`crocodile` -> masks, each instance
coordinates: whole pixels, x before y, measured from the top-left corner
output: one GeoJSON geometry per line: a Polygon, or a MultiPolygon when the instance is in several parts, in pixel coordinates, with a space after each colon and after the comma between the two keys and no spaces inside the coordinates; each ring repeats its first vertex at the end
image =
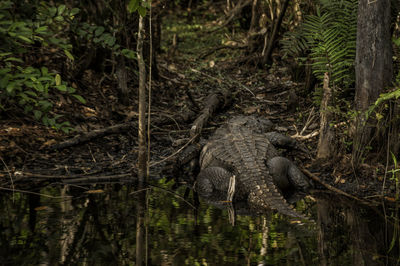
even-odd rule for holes
{"type": "Polygon", "coordinates": [[[312,187],[311,181],[307,179],[292,161],[279,155],[277,148],[284,147],[296,147],[297,143],[294,139],[272,131],[273,123],[267,119],[254,116],[235,116],[227,121],[224,125],[217,129],[201,150],[199,163],[200,171],[196,179],[195,188],[199,194],[205,196],[210,195],[217,191],[222,191],[227,194],[227,200],[235,199],[240,200],[246,199],[251,207],[261,210],[275,210],[282,214],[301,219],[308,220],[304,215],[297,213],[284,196],[285,192],[293,189],[306,192],[312,187]]]}

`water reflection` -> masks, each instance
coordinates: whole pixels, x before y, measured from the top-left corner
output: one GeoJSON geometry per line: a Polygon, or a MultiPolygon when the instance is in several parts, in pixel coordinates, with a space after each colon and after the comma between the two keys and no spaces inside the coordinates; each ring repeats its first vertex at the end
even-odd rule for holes
{"type": "Polygon", "coordinates": [[[306,210],[307,205],[302,201],[297,205],[300,211],[315,212],[316,224],[295,225],[290,220],[273,213],[262,215],[252,215],[236,212],[235,226],[230,225],[228,209],[210,205],[201,199],[197,209],[192,206],[195,202],[192,191],[185,202],[180,195],[184,195],[186,187],[171,191],[171,185],[160,182],[160,188],[139,189],[136,185],[92,185],[84,188],[76,186],[48,187],[35,191],[52,197],[14,193],[14,201],[11,193],[1,193],[0,240],[0,265],[144,265],[147,261],[147,265],[397,265],[398,255],[398,243],[388,252],[392,238],[394,225],[392,220],[385,220],[381,210],[365,209],[355,203],[326,194],[316,195],[317,200],[313,210],[306,210]]]}

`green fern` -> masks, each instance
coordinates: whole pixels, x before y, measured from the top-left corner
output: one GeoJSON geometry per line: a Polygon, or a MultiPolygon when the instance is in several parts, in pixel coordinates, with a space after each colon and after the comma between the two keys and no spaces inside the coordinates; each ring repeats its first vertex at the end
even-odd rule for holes
{"type": "Polygon", "coordinates": [[[322,82],[325,71],[329,73],[331,85],[339,86],[343,88],[347,88],[353,84],[355,79],[354,74],[354,64],[356,48],[357,8],[357,0],[336,0],[332,1],[324,0],[320,0],[320,4],[315,15],[306,16],[304,22],[296,31],[285,34],[284,38],[282,42],[283,51],[294,57],[302,56],[301,54],[308,54],[312,62],[312,67],[314,75],[322,82]]]}

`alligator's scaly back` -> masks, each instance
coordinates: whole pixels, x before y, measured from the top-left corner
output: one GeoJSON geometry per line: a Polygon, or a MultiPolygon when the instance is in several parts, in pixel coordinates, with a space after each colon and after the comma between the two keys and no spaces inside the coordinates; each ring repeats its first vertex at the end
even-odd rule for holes
{"type": "Polygon", "coordinates": [[[208,144],[203,149],[200,160],[200,164],[202,169],[212,166],[221,166],[227,169],[237,176],[238,180],[237,190],[244,190],[248,195],[248,200],[251,205],[262,208],[276,210],[283,214],[294,217],[307,220],[307,218],[296,212],[286,201],[274,183],[272,178],[265,164],[265,159],[277,156],[278,154],[275,148],[266,138],[264,134],[255,133],[249,125],[253,127],[257,125],[257,121],[253,121],[251,117],[238,117],[231,120],[224,126],[217,130],[215,134],[208,144]]]}

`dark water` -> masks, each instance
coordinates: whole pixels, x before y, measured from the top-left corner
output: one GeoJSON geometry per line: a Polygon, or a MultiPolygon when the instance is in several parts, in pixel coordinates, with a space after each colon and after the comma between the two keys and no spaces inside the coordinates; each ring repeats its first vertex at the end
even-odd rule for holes
{"type": "MultiPolygon", "coordinates": [[[[236,215],[235,219],[229,218],[232,211],[212,206],[201,200],[198,207],[192,191],[186,191],[185,186],[173,190],[171,185],[161,182],[153,187],[138,192],[137,187],[130,185],[109,184],[105,185],[47,187],[36,191],[42,196],[23,193],[0,193],[0,265],[136,265],[141,261],[147,261],[147,265],[397,265],[399,247],[395,219],[385,217],[380,208],[366,209],[352,202],[329,195],[314,196],[298,203],[298,210],[311,214],[316,223],[299,225],[282,216],[272,213],[264,215],[236,215]]],[[[385,216],[393,215],[389,209],[385,216]]]]}

